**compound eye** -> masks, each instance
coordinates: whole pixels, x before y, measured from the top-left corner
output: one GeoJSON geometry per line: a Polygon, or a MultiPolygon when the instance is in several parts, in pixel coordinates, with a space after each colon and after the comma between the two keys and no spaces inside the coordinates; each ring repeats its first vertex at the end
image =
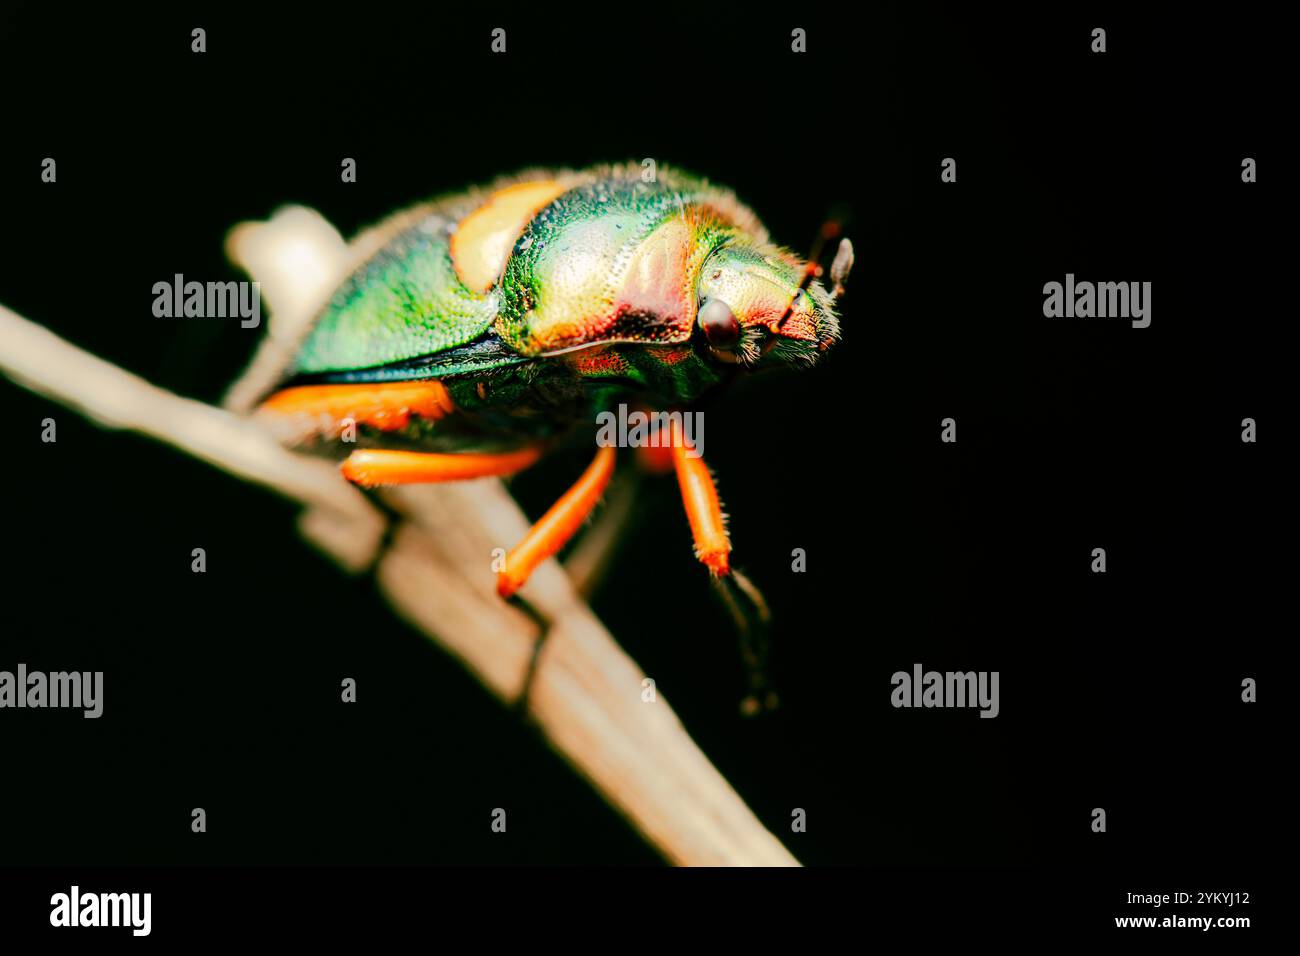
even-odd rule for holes
{"type": "Polygon", "coordinates": [[[729,306],[721,300],[716,298],[706,301],[699,311],[697,321],[708,343],[712,348],[725,350],[732,349],[739,343],[741,336],[741,326],[729,306]]]}

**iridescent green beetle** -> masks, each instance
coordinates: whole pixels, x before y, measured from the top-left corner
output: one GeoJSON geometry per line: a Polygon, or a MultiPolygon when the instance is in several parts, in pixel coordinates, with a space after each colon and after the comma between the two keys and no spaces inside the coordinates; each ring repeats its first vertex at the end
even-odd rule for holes
{"type": "MultiPolygon", "coordinates": [[[[844,239],[831,269],[832,291],[816,280],[819,268],[770,243],[760,220],[730,192],[696,177],[662,169],[647,183],[639,166],[526,174],[393,216],[386,244],[348,278],[317,317],[284,381],[260,406],[259,413],[289,445],[338,451],[347,480],[366,486],[454,480],[514,473],[535,462],[559,437],[629,399],[653,411],[686,407],[736,374],[777,365],[813,365],[840,333],[834,306],[852,263],[852,247],[844,239]],[[346,425],[354,425],[355,444],[339,442],[346,425]]],[[[659,455],[643,454],[645,463],[676,469],[699,557],[726,591],[762,608],[756,590],[730,567],[730,545],[711,475],[672,418],[664,418],[673,439],[659,455]]],[[[497,585],[503,597],[513,596],[537,565],[563,548],[600,499],[614,469],[615,448],[604,446],[584,474],[508,555],[497,585]]]]}

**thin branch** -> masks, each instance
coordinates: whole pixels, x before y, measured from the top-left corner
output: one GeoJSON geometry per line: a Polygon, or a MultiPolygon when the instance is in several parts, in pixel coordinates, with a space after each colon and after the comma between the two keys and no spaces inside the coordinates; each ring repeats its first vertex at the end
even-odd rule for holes
{"type": "MultiPolygon", "coordinates": [[[[786,849],[761,823],[692,741],[661,694],[652,704],[642,701],[642,670],[622,651],[579,597],[558,565],[548,561],[528,584],[527,598],[553,622],[530,697],[531,715],[554,748],[673,863],[696,865],[798,865],[786,849]]],[[[346,568],[361,568],[376,551],[384,518],[329,465],[285,451],[252,421],[166,391],[81,350],[0,305],[0,370],[27,388],[65,404],[105,426],[143,433],[307,506],[301,530],[346,568]]],[[[534,623],[495,597],[491,550],[511,545],[526,531],[527,521],[499,482],[486,481],[402,489],[391,497],[406,516],[376,568],[380,586],[397,613],[458,658],[495,696],[511,702],[521,689],[536,636],[534,623]]]]}

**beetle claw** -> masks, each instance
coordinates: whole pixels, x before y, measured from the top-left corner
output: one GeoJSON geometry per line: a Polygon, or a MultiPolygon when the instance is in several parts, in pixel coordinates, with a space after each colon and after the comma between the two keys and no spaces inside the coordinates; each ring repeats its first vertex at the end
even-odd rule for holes
{"type": "Polygon", "coordinates": [[[830,274],[833,285],[831,294],[833,299],[838,299],[844,291],[845,282],[854,263],[854,251],[849,238],[842,238],[831,266],[830,274]]]}

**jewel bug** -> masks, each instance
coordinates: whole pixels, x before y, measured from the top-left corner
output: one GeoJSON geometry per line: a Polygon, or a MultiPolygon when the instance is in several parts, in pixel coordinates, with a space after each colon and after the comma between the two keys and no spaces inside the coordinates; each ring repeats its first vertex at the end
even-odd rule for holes
{"type": "MultiPolygon", "coordinates": [[[[835,306],[852,263],[852,246],[842,239],[826,289],[814,254],[806,261],[771,243],[761,222],[732,192],[689,174],[663,169],[648,183],[637,166],[535,172],[407,210],[376,229],[385,241],[341,284],[310,326],[283,381],[261,401],[256,414],[288,445],[337,455],[345,478],[364,487],[511,475],[530,466],[561,438],[619,402],[631,400],[653,410],[687,408],[737,375],[776,366],[812,366],[840,336],[835,306]],[[340,441],[345,425],[356,426],[350,442],[340,441]]],[[[763,625],[768,614],[759,591],[731,565],[730,542],[712,474],[669,418],[673,439],[663,454],[644,457],[676,472],[698,559],[706,566],[743,634],[763,625]]],[[[501,597],[514,600],[535,567],[564,548],[600,500],[615,469],[615,448],[599,447],[591,465],[507,556],[496,586],[501,597]]]]}

